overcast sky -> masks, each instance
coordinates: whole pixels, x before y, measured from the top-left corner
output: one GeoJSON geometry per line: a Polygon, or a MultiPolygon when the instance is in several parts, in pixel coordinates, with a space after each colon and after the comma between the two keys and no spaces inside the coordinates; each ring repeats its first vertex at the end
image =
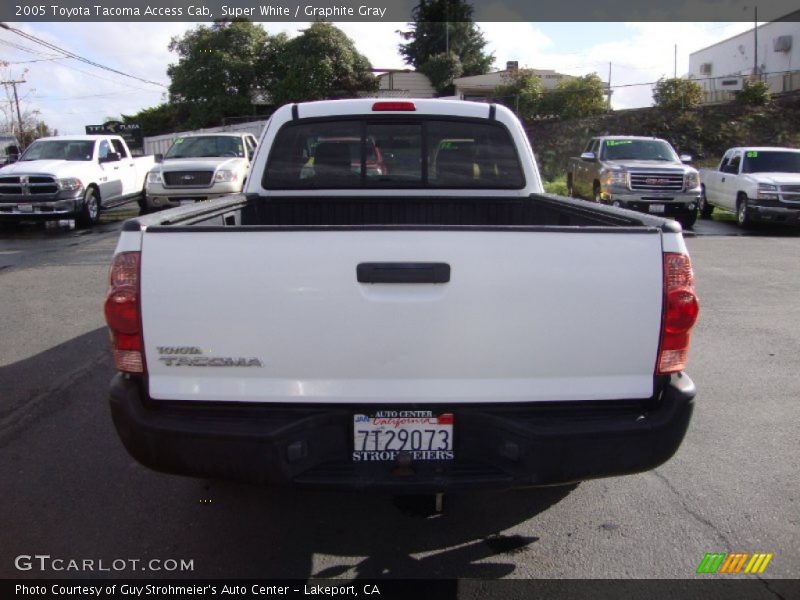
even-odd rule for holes
{"type": "MultiPolygon", "coordinates": [[[[502,70],[507,60],[518,60],[521,67],[553,69],[566,74],[579,75],[595,72],[607,81],[610,61],[614,108],[649,106],[652,102],[652,89],[648,84],[663,76],[672,77],[674,69],[674,48],[678,46],[677,75],[686,75],[690,53],[751,28],[753,23],[595,23],[478,23],[496,60],[495,67],[502,70]]],[[[101,123],[108,117],[116,117],[158,104],[164,100],[166,88],[117,75],[71,59],[52,59],[58,54],[6,30],[0,30],[0,60],[12,63],[4,69],[3,79],[25,79],[26,83],[18,87],[22,110],[39,110],[39,118],[63,134],[84,133],[84,125],[101,123]]],[[[177,58],[166,49],[171,38],[183,34],[197,23],[15,23],[11,25],[91,60],[125,73],[167,85],[166,67],[177,58]]],[[[348,34],[376,68],[407,68],[396,50],[401,38],[395,31],[408,27],[406,23],[336,23],[348,34]]],[[[262,23],[269,33],[285,31],[293,36],[308,23],[262,23]]],[[[1,106],[7,114],[11,104],[5,101],[1,106]]]]}

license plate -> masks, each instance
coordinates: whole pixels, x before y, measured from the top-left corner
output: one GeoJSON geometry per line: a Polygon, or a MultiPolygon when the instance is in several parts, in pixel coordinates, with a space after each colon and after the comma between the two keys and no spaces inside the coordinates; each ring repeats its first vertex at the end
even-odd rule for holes
{"type": "Polygon", "coordinates": [[[182,206],[193,204],[195,203],[195,199],[180,199],[179,201],[179,205],[182,206]]]}
{"type": "Polygon", "coordinates": [[[654,213],[664,213],[665,209],[664,205],[662,204],[650,204],[649,207],[649,212],[654,213]]]}
{"type": "Polygon", "coordinates": [[[33,212],[33,205],[31,204],[18,204],[16,209],[20,212],[31,213],[33,212]]]}
{"type": "Polygon", "coordinates": [[[454,417],[452,413],[435,414],[431,411],[419,410],[389,410],[366,414],[354,414],[354,424],[353,461],[395,461],[402,452],[413,460],[454,460],[453,431],[454,417]]]}

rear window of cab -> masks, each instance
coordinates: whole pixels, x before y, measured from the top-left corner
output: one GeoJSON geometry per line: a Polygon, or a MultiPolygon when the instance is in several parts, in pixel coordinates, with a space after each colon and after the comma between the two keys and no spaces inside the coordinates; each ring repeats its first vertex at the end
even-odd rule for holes
{"type": "Polygon", "coordinates": [[[501,123],[459,119],[384,119],[327,119],[294,121],[286,124],[279,131],[272,145],[262,180],[263,188],[272,190],[389,188],[474,189],[520,189],[525,186],[525,180],[515,145],[507,129],[501,123]]]}

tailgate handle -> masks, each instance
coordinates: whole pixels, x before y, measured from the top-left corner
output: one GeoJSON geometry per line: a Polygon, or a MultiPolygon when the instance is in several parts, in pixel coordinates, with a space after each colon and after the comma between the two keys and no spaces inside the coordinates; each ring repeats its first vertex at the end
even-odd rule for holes
{"type": "Polygon", "coordinates": [[[357,265],[357,279],[359,283],[404,283],[415,284],[419,283],[430,284],[446,283],[450,281],[450,265],[446,263],[396,262],[385,262],[381,263],[361,263],[357,265]]]}

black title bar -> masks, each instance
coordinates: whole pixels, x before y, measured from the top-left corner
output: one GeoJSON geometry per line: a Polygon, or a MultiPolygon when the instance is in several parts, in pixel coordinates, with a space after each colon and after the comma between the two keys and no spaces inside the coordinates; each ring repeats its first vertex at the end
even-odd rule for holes
{"type": "MultiPolygon", "coordinates": [[[[0,22],[77,22],[182,21],[209,22],[242,18],[258,22],[362,21],[407,22],[412,19],[412,10],[420,0],[185,0],[181,1],[93,0],[62,0],[12,1],[0,3],[0,22]]],[[[800,21],[797,0],[758,0],[754,3],[744,0],[680,0],[672,2],[653,2],[649,0],[569,0],[562,2],[547,0],[505,0],[501,2],[472,2],[475,22],[509,21],[519,22],[753,22],[757,8],[759,21],[785,20],[800,21]]]]}
{"type": "Polygon", "coordinates": [[[52,579],[0,580],[0,599],[79,600],[91,598],[105,600],[144,598],[151,600],[194,600],[200,598],[233,598],[260,599],[283,598],[313,600],[443,600],[555,600],[563,598],[573,600],[618,600],[622,598],[647,598],[651,600],[774,600],[778,598],[797,598],[800,593],[800,579],[760,579],[745,575],[722,578],[695,575],[689,578],[665,580],[649,579],[616,580],[487,579],[354,579],[269,580],[205,579],[182,580],[160,579],[52,579]]]}

